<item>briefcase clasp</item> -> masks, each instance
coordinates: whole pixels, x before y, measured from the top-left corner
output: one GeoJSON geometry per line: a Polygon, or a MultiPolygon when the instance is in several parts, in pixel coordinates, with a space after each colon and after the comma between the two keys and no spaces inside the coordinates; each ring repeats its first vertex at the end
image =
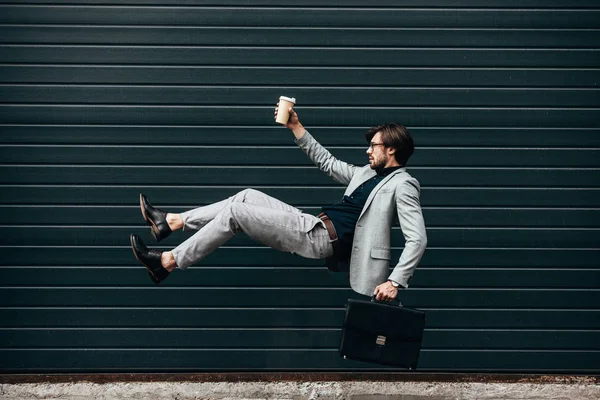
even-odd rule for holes
{"type": "Polygon", "coordinates": [[[386,343],[386,337],[382,335],[378,335],[380,336],[377,336],[376,343],[378,345],[384,346],[386,343]]]}

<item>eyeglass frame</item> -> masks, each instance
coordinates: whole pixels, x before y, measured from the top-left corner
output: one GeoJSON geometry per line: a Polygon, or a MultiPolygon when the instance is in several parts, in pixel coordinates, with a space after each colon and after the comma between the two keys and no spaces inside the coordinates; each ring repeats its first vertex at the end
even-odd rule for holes
{"type": "Polygon", "coordinates": [[[381,145],[386,146],[385,143],[382,142],[378,143],[370,142],[368,147],[367,150],[374,150],[374,147],[377,146],[381,145]]]}

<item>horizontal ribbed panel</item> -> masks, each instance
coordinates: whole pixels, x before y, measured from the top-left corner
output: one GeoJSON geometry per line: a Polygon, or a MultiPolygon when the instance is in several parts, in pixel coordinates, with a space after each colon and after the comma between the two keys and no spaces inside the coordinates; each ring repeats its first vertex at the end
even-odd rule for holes
{"type": "MultiPolygon", "coordinates": [[[[548,228],[591,228],[595,226],[595,221],[599,216],[600,209],[580,208],[567,207],[561,208],[516,208],[512,207],[496,208],[482,208],[428,207],[424,201],[423,213],[431,227],[447,227],[466,226],[473,227],[548,228]]],[[[136,206],[112,206],[109,213],[103,213],[98,212],[106,206],[90,206],[78,205],[74,206],[40,205],[7,205],[0,207],[0,224],[41,226],[50,225],[55,229],[60,228],[64,225],[77,226],[73,229],[86,225],[90,228],[107,224],[117,226],[140,227],[136,206]]],[[[306,206],[302,204],[292,204],[307,212],[315,214],[319,212],[319,206],[306,206]]],[[[183,212],[187,207],[176,206],[168,208],[175,212],[183,212]]],[[[326,191],[318,194],[319,199],[324,199],[326,191]]],[[[214,191],[224,193],[226,191],[214,189],[214,191]]],[[[292,193],[297,191],[287,190],[292,193]]]]}
{"type": "MultiPolygon", "coordinates": [[[[476,268],[432,268],[424,267],[411,282],[411,288],[478,288],[484,280],[489,288],[503,288],[513,286],[515,282],[519,282],[519,288],[549,288],[568,289],[575,285],[585,288],[594,289],[600,277],[600,272],[593,270],[570,267],[555,269],[535,268],[506,268],[488,267],[480,269],[476,268]]],[[[322,268],[309,266],[268,267],[248,269],[243,266],[235,266],[227,267],[227,273],[222,273],[224,266],[204,266],[174,277],[172,283],[183,286],[196,286],[200,281],[204,287],[250,287],[254,286],[267,287],[347,287],[347,278],[342,275],[332,275],[322,268]]],[[[111,273],[107,275],[105,267],[94,267],[78,266],[50,268],[46,267],[31,267],[23,268],[6,266],[4,270],[7,277],[2,284],[21,286],[31,285],[40,286],[111,286],[116,280],[126,286],[146,286],[146,280],[141,278],[137,268],[116,266],[109,269],[111,273]]]]}
{"type": "MultiPolygon", "coordinates": [[[[142,328],[106,329],[102,328],[64,329],[57,330],[22,328],[0,330],[0,340],[17,348],[29,347],[34,342],[36,348],[48,348],[47,342],[52,342],[51,348],[63,348],[75,345],[96,348],[138,348],[141,341],[152,347],[159,347],[165,342],[170,342],[173,335],[179,339],[170,345],[175,348],[259,348],[260,341],[267,341],[272,348],[300,348],[325,349],[337,346],[340,340],[340,333],[338,329],[324,328],[277,329],[259,328],[242,328],[234,330],[214,328],[146,329],[142,328]]],[[[424,346],[434,349],[447,341],[454,341],[459,349],[501,348],[500,343],[508,341],[509,337],[522,343],[525,349],[587,349],[600,350],[600,331],[555,332],[540,330],[525,330],[518,332],[510,330],[464,330],[460,333],[454,330],[431,329],[427,331],[424,340],[424,346]]]]}
{"type": "MultiPolygon", "coordinates": [[[[192,145],[197,147],[218,145],[237,146],[269,146],[282,145],[294,148],[290,138],[282,127],[266,126],[253,127],[245,126],[158,126],[148,125],[142,126],[120,125],[99,126],[81,125],[5,125],[1,127],[5,135],[0,135],[0,144],[49,145],[74,144],[97,145],[134,145],[153,146],[160,145],[177,146],[192,145]]],[[[481,128],[466,126],[464,127],[415,127],[410,129],[418,139],[419,149],[427,150],[427,146],[435,146],[438,151],[459,146],[504,148],[509,147],[522,152],[527,148],[542,149],[557,147],[561,150],[569,151],[573,148],[600,147],[600,128],[570,128],[566,136],[563,129],[552,127],[505,127],[501,128],[493,127],[481,128]]],[[[319,141],[328,146],[365,146],[365,127],[338,127],[318,126],[319,141]]],[[[16,149],[12,146],[11,150],[2,153],[10,153],[16,149]]],[[[414,157],[419,157],[417,152],[414,157]]]]}
{"type": "MultiPolygon", "coordinates": [[[[162,46],[147,45],[141,46],[22,44],[0,44],[0,54],[5,62],[45,64],[120,64],[118,69],[108,67],[104,69],[116,75],[115,79],[133,69],[123,69],[122,65],[157,63],[170,66],[220,65],[217,67],[205,67],[190,80],[190,84],[207,83],[238,83],[256,82],[256,76],[264,76],[265,82],[282,85],[289,83],[279,81],[285,72],[293,82],[299,82],[296,77],[301,71],[290,74],[290,68],[301,66],[310,67],[313,72],[323,66],[338,67],[342,72],[349,67],[412,67],[416,68],[431,67],[462,67],[456,74],[465,76],[464,68],[514,68],[518,67],[547,68],[577,68],[570,73],[581,73],[578,69],[599,67],[600,62],[597,49],[562,48],[532,49],[505,48],[501,50],[486,48],[334,48],[294,48],[293,52],[287,51],[284,58],[279,57],[283,48],[254,47],[162,46]],[[286,72],[272,65],[265,65],[265,59],[277,59],[276,66],[286,66],[286,72]],[[244,66],[261,66],[260,70],[245,70],[244,66]],[[245,72],[247,76],[239,76],[240,71],[245,72]]],[[[41,79],[60,69],[78,77],[87,76],[94,77],[101,69],[90,65],[84,69],[61,66],[52,70],[39,68],[35,70],[23,65],[17,68],[35,72],[41,79]]],[[[157,79],[161,71],[139,65],[134,71],[144,70],[144,74],[127,79],[123,78],[124,83],[136,82],[151,72],[155,75],[152,79],[157,79]]],[[[500,70],[494,74],[487,74],[487,79],[498,78],[493,81],[495,85],[513,83],[522,73],[513,72],[509,81],[501,80],[500,70]]],[[[161,74],[161,81],[168,79],[184,80],[186,76],[199,69],[189,68],[184,76],[161,74]]],[[[407,82],[420,72],[408,70],[396,78],[408,77],[407,82]]],[[[306,78],[307,84],[326,84],[320,78],[321,73],[314,76],[315,81],[306,78]]],[[[2,66],[3,75],[11,76],[9,66],[2,66]]],[[[536,73],[528,74],[528,82],[535,83],[536,73]]],[[[561,86],[565,80],[555,80],[552,85],[561,86]]],[[[15,78],[26,79],[29,74],[19,75],[15,78]]],[[[442,79],[448,79],[448,75],[441,71],[442,79]]],[[[107,71],[103,79],[112,79],[107,71]]],[[[566,84],[573,84],[573,79],[567,79],[566,84]]],[[[479,74],[476,69],[468,75],[479,74]]],[[[546,70],[539,70],[543,77],[546,70]]],[[[571,74],[565,74],[565,79],[571,74]]]]}
{"type": "MultiPolygon", "coordinates": [[[[358,298],[349,288],[347,275],[329,273],[320,262],[268,249],[241,234],[186,272],[177,271],[157,289],[130,252],[128,237],[132,232],[153,243],[138,210],[138,195],[145,192],[154,203],[175,213],[215,202],[251,186],[313,214],[340,199],[344,189],[318,171],[294,145],[291,133],[273,123],[273,107],[281,93],[298,97],[298,113],[312,134],[339,158],[361,166],[366,161],[364,132],[371,126],[392,120],[409,126],[418,147],[408,169],[422,184],[421,200],[430,244],[407,290],[400,294],[404,305],[425,310],[428,318],[418,369],[428,371],[599,373],[600,295],[600,96],[600,6],[597,1],[382,0],[377,2],[298,0],[290,4],[265,0],[187,0],[64,0],[0,1],[0,217],[3,280],[0,297],[0,371],[7,372],[386,370],[390,368],[339,359],[337,349],[346,298],[358,298]]],[[[392,229],[392,260],[399,258],[405,241],[399,228],[392,229]]],[[[168,250],[190,235],[178,232],[156,246],[168,250]]]]}
{"type": "MultiPolygon", "coordinates": [[[[452,10],[444,0],[378,0],[376,5],[366,4],[361,0],[331,0],[326,8],[320,0],[298,0],[294,2],[295,6],[283,5],[278,0],[254,0],[252,4],[256,7],[276,7],[295,8],[296,6],[317,8],[318,9],[336,7],[375,8],[389,7],[436,8],[442,8],[448,11],[452,10]]],[[[520,10],[532,8],[537,9],[555,8],[564,9],[599,8],[598,4],[593,0],[491,0],[484,2],[477,0],[453,0],[452,5],[457,8],[471,7],[479,9],[500,8],[514,8],[517,4],[520,10]]],[[[60,0],[60,4],[69,5],[98,5],[121,6],[134,5],[138,7],[145,5],[157,5],[161,7],[186,6],[247,6],[247,0],[171,0],[169,5],[165,6],[163,0],[128,0],[116,2],[115,0],[60,0]]],[[[57,0],[22,0],[18,3],[39,5],[48,4],[56,4],[57,0]]],[[[0,0],[0,4],[14,5],[14,0],[0,0]]]]}
{"type": "MultiPolygon", "coordinates": [[[[156,348],[135,350],[103,349],[90,349],[82,350],[70,349],[0,350],[0,357],[8,363],[23,371],[32,372],[38,369],[51,369],[57,372],[67,372],[86,370],[94,372],[111,371],[145,371],[166,370],[183,372],[188,371],[211,371],[215,370],[234,371],[241,369],[276,371],[289,370],[289,365],[294,365],[294,370],[322,371],[327,370],[388,370],[392,368],[374,367],[369,364],[344,360],[338,357],[338,350],[306,349],[291,350],[285,349],[238,350],[234,349],[172,349],[156,348]],[[35,368],[30,368],[32,358],[38,360],[35,368]]],[[[578,372],[590,373],[596,370],[598,351],[523,351],[489,350],[483,351],[461,350],[426,350],[421,351],[420,362],[424,365],[435,365],[439,368],[420,367],[423,371],[431,370],[483,371],[512,370],[531,373],[541,371],[548,372],[560,369],[567,362],[576,362],[578,372]],[[482,364],[486,365],[485,369],[480,368],[482,364]]]]}
{"type": "MultiPolygon", "coordinates": [[[[313,167],[243,167],[165,166],[160,175],[155,174],[156,167],[152,165],[136,166],[111,165],[107,166],[81,166],[29,165],[25,166],[0,166],[0,184],[85,184],[104,185],[119,184],[126,185],[136,177],[143,182],[152,182],[156,185],[219,185],[226,181],[232,185],[258,186],[263,185],[278,185],[285,181],[285,186],[331,186],[331,180],[313,167]]],[[[436,167],[415,167],[414,171],[421,183],[428,186],[521,187],[549,187],[578,188],[595,187],[598,182],[599,168],[527,169],[492,167],[493,168],[463,167],[445,168],[448,176],[440,175],[436,167]]]]}
{"type": "MultiPolygon", "coordinates": [[[[159,7],[87,6],[62,7],[49,5],[36,7],[36,13],[32,13],[30,7],[13,5],[0,5],[0,24],[43,24],[133,25],[188,26],[215,27],[232,26],[247,28],[268,26],[285,27],[294,27],[393,28],[421,28],[425,27],[482,28],[571,29],[597,28],[600,10],[578,9],[579,4],[570,4],[571,8],[567,10],[545,9],[516,10],[456,9],[423,9],[397,8],[403,5],[397,1],[386,4],[395,8],[348,8],[342,3],[329,2],[325,8],[320,6],[318,10],[298,7],[302,2],[284,5],[280,2],[270,2],[276,7],[270,7],[268,11],[259,8],[249,9],[245,7],[194,7],[187,1],[188,6],[178,7],[159,7]]],[[[376,7],[387,6],[379,1],[371,5],[376,7]]],[[[246,5],[240,1],[238,5],[246,5]]]]}
{"type": "MultiPolygon", "coordinates": [[[[45,326],[51,326],[57,329],[64,328],[132,328],[132,320],[138,328],[162,328],[167,329],[196,328],[228,328],[234,330],[248,328],[329,328],[339,330],[339,326],[344,317],[344,308],[275,308],[237,307],[233,308],[191,307],[121,307],[117,309],[110,307],[4,307],[0,312],[0,325],[7,330],[12,329],[17,322],[20,327],[41,329],[45,326]]],[[[423,308],[427,313],[427,329],[444,329],[455,330],[460,334],[463,329],[508,329],[517,335],[519,330],[530,329],[564,330],[568,332],[596,330],[600,329],[600,312],[596,310],[573,309],[563,310],[464,308],[460,309],[444,308],[423,308]]]]}
{"type": "MultiPolygon", "coordinates": [[[[452,228],[447,227],[441,228],[429,227],[427,231],[428,239],[428,245],[432,247],[482,247],[501,248],[505,247],[566,248],[595,248],[600,241],[600,228],[566,228],[562,229],[552,228],[466,228],[462,227],[452,228]]],[[[25,244],[37,244],[43,246],[59,246],[65,243],[76,243],[83,246],[116,246],[123,244],[123,240],[128,238],[129,233],[134,233],[140,235],[146,234],[147,228],[129,226],[121,227],[110,226],[105,228],[93,227],[42,227],[35,225],[30,227],[17,227],[11,228],[11,235],[0,240],[0,244],[13,246],[25,244]]],[[[228,243],[233,246],[250,246],[255,243],[242,235],[238,235],[228,243]]],[[[391,237],[392,243],[403,244],[403,233],[398,229],[393,229],[391,237]]],[[[179,242],[188,236],[177,235],[160,244],[175,247],[179,242]]]]}
{"type": "MultiPolygon", "coordinates": [[[[44,185],[3,185],[0,195],[3,204],[35,204],[66,205],[75,204],[98,205],[129,205],[137,212],[133,199],[141,192],[150,194],[161,199],[159,205],[170,206],[184,204],[188,207],[173,208],[173,212],[221,200],[239,191],[244,187],[200,186],[180,186],[175,194],[171,186],[113,185],[44,185]]],[[[423,192],[422,204],[435,206],[466,207],[596,207],[600,188],[529,188],[507,187],[494,188],[486,187],[444,187],[430,188],[424,187],[423,192]]],[[[340,188],[335,186],[329,187],[265,187],[257,186],[264,192],[289,203],[293,203],[301,208],[307,205],[318,207],[325,203],[333,203],[339,200],[340,188]]],[[[100,214],[95,217],[110,220],[119,217],[100,214]]],[[[596,220],[592,219],[591,223],[596,225],[596,220]]],[[[136,218],[135,214],[128,218],[136,218]]],[[[505,212],[501,209],[495,212],[505,212]]]]}
{"type": "Polygon", "coordinates": [[[44,26],[0,25],[0,43],[13,44],[54,44],[58,43],[77,44],[99,44],[128,45],[132,44],[218,46],[288,46],[292,43],[297,46],[329,46],[346,47],[350,46],[381,47],[382,41],[388,47],[461,47],[560,48],[565,47],[594,48],[600,37],[600,32],[596,30],[509,30],[505,31],[497,30],[461,30],[437,28],[433,29],[375,28],[293,28],[283,27],[261,28],[222,27],[218,28],[200,27],[131,27],[109,26],[105,27],[85,26],[85,35],[77,35],[82,26],[44,26]],[[327,38],[324,42],[321,35],[327,38]]]}
{"type": "MultiPolygon", "coordinates": [[[[355,106],[332,109],[305,107],[298,115],[306,115],[305,123],[313,125],[322,125],[334,122],[343,126],[352,126],[369,122],[376,126],[378,120],[388,120],[393,117],[405,119],[407,123],[417,125],[440,126],[461,126],[468,125],[481,127],[492,126],[515,126],[536,127],[545,125],[566,128],[600,127],[600,122],[597,117],[600,110],[596,108],[539,108],[437,107],[399,107],[373,108],[355,106]]],[[[33,123],[72,124],[133,124],[144,125],[176,123],[178,125],[194,125],[201,124],[218,125],[228,124],[239,125],[243,124],[258,125],[273,118],[273,108],[254,106],[147,106],[127,105],[123,106],[107,105],[0,105],[0,123],[16,124],[33,123]]]]}
{"type": "MultiPolygon", "coordinates": [[[[281,288],[258,288],[240,287],[229,290],[229,296],[222,297],[222,287],[166,287],[158,289],[151,287],[136,288],[123,286],[119,288],[99,288],[77,287],[47,288],[38,287],[24,288],[9,288],[3,287],[0,296],[0,305],[5,307],[42,306],[86,306],[169,307],[193,307],[200,303],[208,307],[239,307],[242,301],[245,307],[269,307],[275,302],[281,307],[336,307],[345,302],[348,297],[357,297],[349,288],[285,288],[288,296],[281,296],[281,288]]],[[[520,308],[560,308],[593,309],[600,299],[600,289],[559,289],[549,290],[539,289],[515,290],[507,288],[501,289],[479,289],[461,290],[437,289],[415,289],[403,295],[407,302],[425,307],[471,307],[476,302],[479,307],[520,308]]]]}
{"type": "MultiPolygon", "coordinates": [[[[295,66],[285,67],[263,67],[265,56],[261,51],[251,52],[257,57],[253,67],[176,66],[164,65],[159,67],[147,66],[133,66],[61,65],[0,65],[0,78],[2,83],[52,83],[79,82],[91,84],[103,84],[170,85],[258,84],[273,86],[283,90],[291,85],[332,86],[389,86],[485,87],[573,87],[594,88],[598,86],[597,69],[589,68],[572,69],[554,68],[543,69],[527,68],[504,68],[497,70],[493,68],[478,68],[474,69],[451,67],[422,68],[368,67],[344,68],[336,65],[324,67],[300,67],[291,59],[295,66]]],[[[600,66],[599,54],[595,54],[595,67],[600,66]]],[[[239,60],[239,55],[234,53],[225,55],[239,60]]],[[[266,54],[275,57],[281,50],[266,54]]],[[[568,57],[564,54],[556,53],[562,57],[568,57]]],[[[204,61],[214,62],[213,58],[204,61]]],[[[311,97],[306,100],[310,105],[311,97]]],[[[442,57],[438,52],[437,57],[442,57]]]]}
{"type": "MultiPolygon", "coordinates": [[[[431,247],[425,254],[420,265],[424,267],[488,267],[524,266],[531,267],[562,267],[567,266],[595,269],[600,255],[600,250],[593,248],[446,248],[431,247]]],[[[121,246],[116,247],[96,246],[82,246],[75,243],[70,245],[42,247],[26,245],[11,248],[4,258],[3,263],[10,266],[50,265],[48,266],[81,265],[82,260],[89,266],[111,266],[134,265],[131,261],[131,252],[127,235],[121,238],[121,246]]],[[[218,250],[206,258],[202,265],[238,266],[243,265],[250,267],[277,266],[323,266],[318,260],[304,260],[294,255],[276,252],[264,247],[245,247],[231,246],[218,250]]],[[[394,248],[392,252],[392,258],[398,258],[401,253],[401,248],[394,248]]],[[[138,278],[147,281],[146,274],[138,278]]],[[[154,246],[160,249],[167,249],[168,247],[154,246]]],[[[149,234],[144,239],[149,240],[149,234]]]]}
{"type": "MultiPolygon", "coordinates": [[[[32,146],[21,145],[17,146],[0,146],[0,152],[4,154],[3,162],[7,164],[68,164],[113,164],[128,160],[128,164],[177,166],[181,159],[197,159],[197,165],[208,166],[229,166],[231,161],[222,159],[221,153],[233,150],[240,153],[236,160],[246,165],[275,166],[303,166],[311,164],[305,155],[292,147],[285,148],[225,146],[195,147],[189,146],[175,147],[133,146],[129,147],[115,146],[54,146],[50,147],[42,145],[32,146]],[[157,153],[161,153],[160,159],[156,160],[157,153]]],[[[445,166],[478,167],[553,167],[560,168],[571,167],[575,168],[596,167],[600,158],[600,149],[500,149],[496,148],[484,149],[458,148],[454,149],[424,148],[411,159],[411,164],[416,167],[445,166]]],[[[356,164],[366,161],[365,148],[342,149],[329,148],[337,157],[356,164]]]]}
{"type": "MultiPolygon", "coordinates": [[[[331,104],[342,106],[372,106],[385,107],[390,104],[397,106],[442,106],[451,102],[457,106],[482,107],[480,106],[501,107],[527,106],[534,107],[554,107],[558,105],[573,107],[594,107],[600,93],[600,89],[547,89],[527,88],[521,89],[509,88],[505,89],[469,88],[368,88],[358,87],[318,88],[288,87],[285,91],[293,91],[296,95],[317,96],[310,106],[327,106],[331,104]]],[[[141,87],[119,86],[71,86],[67,87],[60,85],[8,85],[0,87],[1,92],[5,95],[0,101],[5,104],[8,99],[15,103],[90,104],[107,104],[111,103],[124,104],[173,105],[228,105],[242,98],[247,98],[247,105],[261,105],[268,104],[275,94],[275,89],[258,87],[175,87],[153,86],[141,87]]]]}

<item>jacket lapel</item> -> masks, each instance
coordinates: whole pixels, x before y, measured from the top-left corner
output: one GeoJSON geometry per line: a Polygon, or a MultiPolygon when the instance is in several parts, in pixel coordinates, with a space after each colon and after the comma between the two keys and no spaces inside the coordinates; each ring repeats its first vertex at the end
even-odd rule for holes
{"type": "Polygon", "coordinates": [[[344,195],[349,195],[355,191],[360,185],[377,174],[377,173],[368,166],[366,166],[360,171],[360,175],[356,175],[352,180],[349,185],[346,189],[344,195]]]}
{"type": "Polygon", "coordinates": [[[368,197],[364,207],[363,208],[359,217],[360,219],[366,210],[370,205],[374,197],[379,190],[391,179],[398,174],[406,172],[406,168],[403,167],[398,169],[387,176],[372,190],[368,197]]]}

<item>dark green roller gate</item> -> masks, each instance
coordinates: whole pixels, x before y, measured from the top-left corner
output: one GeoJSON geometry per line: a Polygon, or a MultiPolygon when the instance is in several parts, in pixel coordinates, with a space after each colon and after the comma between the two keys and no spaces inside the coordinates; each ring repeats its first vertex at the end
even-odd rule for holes
{"type": "MultiPolygon", "coordinates": [[[[159,206],[175,212],[217,201],[247,187],[257,188],[312,213],[340,199],[344,189],[319,172],[294,145],[291,133],[273,123],[273,107],[279,95],[297,96],[300,119],[336,156],[359,165],[366,162],[363,133],[371,126],[392,120],[409,126],[418,146],[409,170],[420,182],[430,245],[408,289],[400,294],[404,305],[427,310],[427,326],[419,367],[421,371],[470,371],[600,373],[600,4],[596,1],[419,1],[297,0],[285,7],[281,1],[28,0],[0,2],[0,371],[7,372],[378,370],[378,366],[341,360],[337,353],[344,303],[351,294],[346,276],[330,274],[320,263],[265,248],[240,235],[187,272],[176,272],[160,288],[153,285],[127,245],[130,232],[153,242],[136,203],[141,191],[159,206]]],[[[394,258],[400,255],[404,239],[398,227],[393,232],[394,258]]],[[[169,250],[188,236],[178,232],[159,246],[169,250]]]]}

